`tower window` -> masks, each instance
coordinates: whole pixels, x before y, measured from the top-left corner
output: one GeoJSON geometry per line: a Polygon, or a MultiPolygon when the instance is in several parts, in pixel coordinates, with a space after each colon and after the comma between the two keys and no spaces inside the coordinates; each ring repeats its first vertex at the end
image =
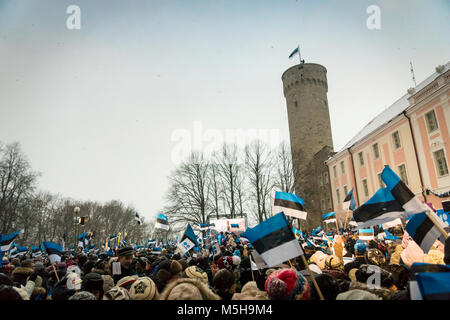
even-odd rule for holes
{"type": "Polygon", "coordinates": [[[340,162],[342,174],[345,174],[345,169],[344,162],[342,161],[340,162]]]}
{"type": "Polygon", "coordinates": [[[406,170],[406,168],[404,164],[403,164],[398,167],[398,168],[400,175],[401,180],[407,185],[408,185],[408,180],[406,170]]]}
{"type": "Polygon", "coordinates": [[[395,149],[399,149],[401,146],[399,132],[397,131],[392,134],[392,136],[393,140],[395,149]]]}

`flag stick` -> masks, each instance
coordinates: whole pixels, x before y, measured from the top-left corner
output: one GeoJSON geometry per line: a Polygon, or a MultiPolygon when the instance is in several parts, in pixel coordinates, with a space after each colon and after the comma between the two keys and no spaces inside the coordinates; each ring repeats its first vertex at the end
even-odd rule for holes
{"type": "Polygon", "coordinates": [[[253,270],[252,263],[251,255],[249,255],[250,262],[250,266],[252,277],[252,281],[255,281],[254,278],[253,270]]]}
{"type": "Polygon", "coordinates": [[[60,281],[59,277],[56,271],[56,269],[54,263],[52,263],[53,268],[53,272],[54,270],[58,283],[60,281]]]}
{"type": "Polygon", "coordinates": [[[428,217],[439,230],[444,236],[445,238],[445,240],[448,236],[447,232],[442,228],[442,227],[434,218],[430,213],[428,209],[426,212],[425,212],[428,217]]]}
{"type": "Polygon", "coordinates": [[[319,295],[320,299],[321,300],[325,300],[321,291],[316,281],[314,276],[309,268],[309,265],[306,260],[304,256],[304,254],[301,255],[303,262],[307,268],[308,271],[310,275],[314,285],[319,295]]]}

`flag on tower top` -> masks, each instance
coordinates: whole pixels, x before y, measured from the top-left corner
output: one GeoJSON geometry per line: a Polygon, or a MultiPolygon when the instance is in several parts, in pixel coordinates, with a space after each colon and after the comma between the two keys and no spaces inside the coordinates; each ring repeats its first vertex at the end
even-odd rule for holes
{"type": "Polygon", "coordinates": [[[297,49],[296,47],[290,55],[289,54],[289,59],[290,59],[297,53],[299,53],[299,47],[297,47],[297,49]]]}

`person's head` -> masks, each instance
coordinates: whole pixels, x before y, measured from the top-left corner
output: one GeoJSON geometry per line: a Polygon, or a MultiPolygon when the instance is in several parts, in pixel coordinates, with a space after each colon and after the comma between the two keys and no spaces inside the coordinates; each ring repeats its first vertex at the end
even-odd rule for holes
{"type": "Polygon", "coordinates": [[[84,277],[81,288],[83,291],[87,291],[92,293],[96,298],[97,300],[101,300],[103,296],[104,293],[103,288],[103,279],[100,274],[96,273],[89,273],[84,277]]]}
{"type": "Polygon", "coordinates": [[[385,256],[380,250],[373,248],[372,248],[365,252],[364,256],[367,264],[375,265],[378,266],[382,266],[385,264],[386,260],[385,256]]]}
{"type": "MultiPolygon", "coordinates": [[[[335,278],[328,274],[322,274],[315,277],[317,284],[320,289],[325,300],[335,300],[337,296],[340,292],[340,287],[338,282],[335,278]]],[[[310,300],[319,300],[321,295],[316,291],[315,286],[311,286],[311,295],[310,300]]]]}
{"type": "Polygon", "coordinates": [[[367,243],[363,241],[359,240],[355,242],[354,248],[355,256],[358,257],[364,257],[364,255],[367,250],[367,243]]]}
{"type": "Polygon", "coordinates": [[[234,293],[236,288],[235,277],[234,273],[232,271],[225,269],[220,269],[214,276],[213,280],[213,284],[219,293],[234,293]]]}
{"type": "Polygon", "coordinates": [[[118,253],[118,260],[120,263],[122,268],[129,269],[133,260],[133,249],[130,247],[124,247],[120,249],[119,249],[117,255],[118,253]]]}
{"type": "Polygon", "coordinates": [[[283,299],[292,294],[297,285],[298,277],[297,272],[293,269],[285,268],[276,270],[269,275],[265,283],[265,290],[269,296],[271,300],[283,299]]]}
{"type": "Polygon", "coordinates": [[[141,277],[136,280],[132,285],[130,289],[130,294],[131,300],[158,300],[159,296],[159,294],[156,286],[154,282],[151,278],[147,277],[141,277]]]}

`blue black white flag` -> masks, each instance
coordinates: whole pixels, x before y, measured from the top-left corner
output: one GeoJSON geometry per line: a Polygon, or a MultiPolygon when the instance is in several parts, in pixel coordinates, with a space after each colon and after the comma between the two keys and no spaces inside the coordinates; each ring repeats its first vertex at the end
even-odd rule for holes
{"type": "Polygon", "coordinates": [[[359,240],[365,240],[369,241],[374,239],[374,229],[372,228],[368,228],[370,229],[360,229],[358,235],[359,240]]]}
{"type": "Polygon", "coordinates": [[[1,247],[1,251],[4,252],[8,251],[9,250],[11,245],[17,237],[18,235],[22,233],[22,231],[21,230],[17,230],[19,231],[6,235],[0,235],[1,247]]]}
{"type": "Polygon", "coordinates": [[[416,275],[416,280],[418,284],[420,291],[423,300],[450,300],[450,272],[439,272],[435,273],[427,272],[425,273],[420,273],[416,275]]]}
{"type": "Polygon", "coordinates": [[[156,223],[155,224],[155,228],[166,230],[169,230],[168,219],[165,215],[161,214],[158,214],[156,223]]]}
{"type": "Polygon", "coordinates": [[[322,219],[326,219],[331,217],[335,217],[335,212],[330,212],[328,213],[327,213],[323,215],[322,214],[322,219]]]}
{"type": "Polygon", "coordinates": [[[303,252],[293,233],[285,214],[281,212],[262,222],[253,228],[248,228],[242,236],[246,238],[250,241],[256,251],[270,268],[272,267],[303,254],[303,252]]]}
{"type": "Polygon", "coordinates": [[[61,262],[62,249],[61,245],[55,243],[49,242],[43,242],[44,247],[48,255],[50,262],[53,263],[57,262],[57,263],[61,262]]]}
{"type": "Polygon", "coordinates": [[[355,202],[353,193],[353,189],[352,188],[346,197],[343,202],[343,209],[346,210],[351,210],[351,211],[355,210],[356,206],[356,202],[355,202]]]}
{"type": "MultiPolygon", "coordinates": [[[[424,211],[423,213],[415,214],[409,221],[406,225],[405,229],[411,237],[421,248],[426,254],[429,251],[437,239],[440,237],[441,233],[439,229],[427,215],[424,211]]],[[[442,221],[435,221],[438,223],[442,223],[441,227],[445,228],[442,221]]]]}
{"type": "Polygon", "coordinates": [[[298,47],[296,48],[295,48],[289,56],[289,59],[293,58],[295,55],[295,54],[299,53],[299,47],[298,47]]]}
{"type": "Polygon", "coordinates": [[[274,204],[272,211],[272,215],[282,212],[286,215],[294,217],[299,219],[306,220],[307,214],[304,208],[305,203],[303,199],[294,194],[290,193],[276,191],[275,195],[274,204]]]}
{"type": "Polygon", "coordinates": [[[181,241],[182,241],[187,238],[191,240],[195,245],[196,246],[198,246],[197,237],[194,232],[190,224],[188,224],[184,233],[182,237],[181,236],[181,241]]]}
{"type": "Polygon", "coordinates": [[[137,211],[135,214],[135,220],[136,220],[138,225],[141,225],[142,223],[141,219],[137,211]]]}

